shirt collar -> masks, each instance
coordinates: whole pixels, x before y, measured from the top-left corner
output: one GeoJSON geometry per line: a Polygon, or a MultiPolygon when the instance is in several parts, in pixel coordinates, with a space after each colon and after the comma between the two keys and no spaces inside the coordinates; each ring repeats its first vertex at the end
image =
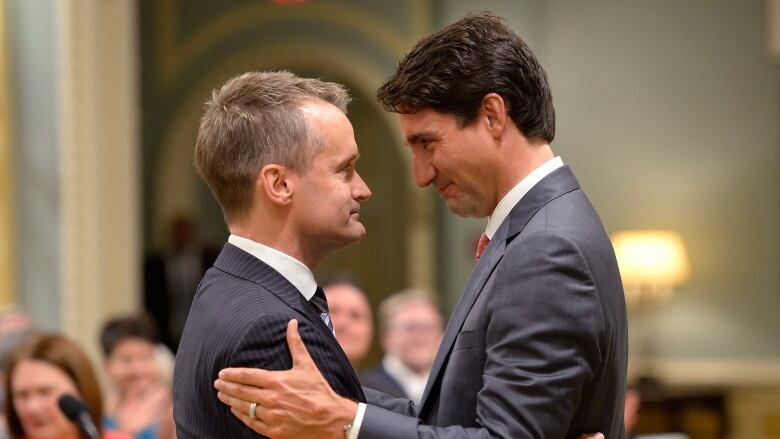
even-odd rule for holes
{"type": "Polygon", "coordinates": [[[538,182],[555,170],[563,166],[562,160],[558,155],[554,158],[549,160],[538,167],[529,174],[518,183],[502,198],[489,218],[486,229],[486,235],[491,239],[514,207],[538,182]]]}
{"type": "Polygon", "coordinates": [[[231,234],[228,239],[229,243],[250,254],[268,265],[278,272],[294,286],[300,291],[307,301],[311,299],[316,292],[317,284],[311,271],[305,264],[290,256],[275,249],[249,239],[237,235],[231,234]]]}
{"type": "Polygon", "coordinates": [[[397,356],[390,354],[386,354],[383,359],[382,364],[387,373],[391,375],[402,388],[409,398],[419,404],[427,382],[429,373],[427,372],[421,375],[416,373],[406,366],[397,356]]]}

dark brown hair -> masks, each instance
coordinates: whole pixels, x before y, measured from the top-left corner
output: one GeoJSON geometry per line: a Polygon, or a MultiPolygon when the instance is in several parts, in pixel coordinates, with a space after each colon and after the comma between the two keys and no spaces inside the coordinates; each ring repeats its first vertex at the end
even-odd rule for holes
{"type": "Polygon", "coordinates": [[[147,315],[132,315],[112,319],[105,324],[101,332],[100,342],[103,353],[106,357],[110,356],[116,347],[124,340],[132,338],[144,340],[152,344],[157,343],[157,337],[156,326],[153,320],[147,315]]]}
{"type": "Polygon", "coordinates": [[[99,384],[89,359],[77,344],[65,337],[57,334],[41,334],[32,338],[27,342],[15,350],[10,359],[6,372],[4,385],[9,396],[5,405],[5,413],[8,426],[12,438],[21,438],[25,437],[21,423],[13,403],[13,394],[11,384],[17,366],[23,360],[33,360],[45,362],[63,371],[74,383],[80,395],[75,395],[83,401],[89,410],[93,422],[102,434],[103,403],[99,384]]]}
{"type": "Polygon", "coordinates": [[[504,23],[502,19],[489,12],[475,12],[461,20],[421,40],[400,62],[393,76],[387,79],[377,91],[377,98],[387,111],[402,113],[413,113],[427,107],[441,113],[453,115],[462,127],[469,125],[477,116],[484,95],[493,92],[504,98],[508,114],[524,136],[530,139],[541,139],[551,143],[555,133],[555,117],[550,88],[544,70],[525,42],[504,23]]]}
{"type": "Polygon", "coordinates": [[[318,134],[308,123],[300,107],[308,101],[319,100],[329,102],[344,112],[350,99],[346,89],[339,84],[307,78],[300,78],[289,72],[248,72],[229,80],[219,90],[215,90],[207,103],[201,121],[195,149],[194,162],[195,168],[211,189],[221,207],[226,220],[242,217],[248,213],[252,205],[253,188],[258,173],[266,164],[275,163],[303,173],[306,169],[321,144],[318,134]]]}

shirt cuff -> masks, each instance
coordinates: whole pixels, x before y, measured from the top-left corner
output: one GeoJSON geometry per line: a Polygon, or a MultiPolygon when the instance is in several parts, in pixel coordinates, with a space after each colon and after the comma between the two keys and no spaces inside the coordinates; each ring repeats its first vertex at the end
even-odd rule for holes
{"type": "Polygon", "coordinates": [[[347,435],[347,439],[357,439],[362,423],[365,413],[366,407],[366,403],[359,403],[357,412],[354,420],[353,421],[352,426],[349,430],[347,435]]]}

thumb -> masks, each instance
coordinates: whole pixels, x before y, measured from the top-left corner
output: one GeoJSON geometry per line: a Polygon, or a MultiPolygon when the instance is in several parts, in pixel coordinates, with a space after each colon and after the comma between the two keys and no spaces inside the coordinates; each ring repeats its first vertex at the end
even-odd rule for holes
{"type": "Polygon", "coordinates": [[[299,367],[306,368],[316,367],[298,331],[298,321],[294,319],[288,323],[286,335],[288,345],[291,353],[293,368],[299,367]]]}

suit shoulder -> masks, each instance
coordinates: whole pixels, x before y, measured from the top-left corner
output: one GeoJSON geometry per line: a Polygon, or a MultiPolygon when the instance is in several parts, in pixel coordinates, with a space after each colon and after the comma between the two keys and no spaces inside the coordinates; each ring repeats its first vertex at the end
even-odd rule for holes
{"type": "Polygon", "coordinates": [[[377,366],[377,367],[365,370],[359,373],[359,377],[361,381],[361,383],[365,384],[365,381],[371,381],[383,378],[387,376],[387,375],[381,366],[377,366]]]}

